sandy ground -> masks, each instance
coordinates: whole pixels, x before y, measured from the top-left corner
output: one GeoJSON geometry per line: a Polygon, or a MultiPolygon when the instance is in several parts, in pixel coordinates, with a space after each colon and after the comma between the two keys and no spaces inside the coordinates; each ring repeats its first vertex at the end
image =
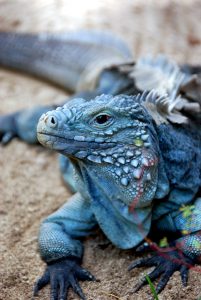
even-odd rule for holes
{"type": "MultiPolygon", "coordinates": [[[[42,0],[29,1],[23,0],[0,0],[0,30],[12,30],[22,32],[55,31],[64,31],[79,28],[88,28],[109,29],[123,37],[129,44],[135,56],[149,52],[153,53],[164,52],[170,55],[179,62],[201,63],[201,1],[190,0],[182,1],[150,1],[140,0],[136,1],[126,0],[122,1],[108,0],[73,0],[42,0]]],[[[56,155],[36,146],[32,147],[16,140],[4,148],[0,147],[0,239],[1,243],[0,252],[0,300],[24,300],[31,299],[33,282],[43,272],[44,266],[39,257],[37,250],[37,233],[41,219],[55,210],[69,197],[69,193],[63,184],[59,172],[56,155]]],[[[94,283],[81,283],[87,299],[99,300],[120,299],[124,300],[135,299],[148,299],[150,295],[149,286],[134,295],[129,293],[140,277],[148,271],[147,269],[136,270],[131,273],[127,272],[127,267],[135,257],[132,251],[120,251],[110,244],[103,249],[100,245],[106,243],[106,239],[101,233],[85,241],[85,249],[84,266],[90,270],[102,282],[94,283]]],[[[6,113],[37,104],[63,101],[66,96],[64,92],[30,78],[4,70],[0,70],[0,114],[6,113]]],[[[201,277],[199,273],[191,270],[188,287],[182,289],[178,272],[173,276],[166,288],[159,297],[159,299],[199,299],[201,295],[201,277]]],[[[39,299],[49,299],[49,289],[45,288],[40,294],[39,299]]],[[[70,293],[69,299],[78,299],[75,294],[70,293]]]]}

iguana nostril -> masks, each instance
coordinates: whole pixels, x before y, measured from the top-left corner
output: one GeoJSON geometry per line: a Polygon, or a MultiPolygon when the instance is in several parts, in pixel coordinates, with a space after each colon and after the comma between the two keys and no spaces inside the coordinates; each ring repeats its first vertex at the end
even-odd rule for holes
{"type": "Polygon", "coordinates": [[[51,117],[51,123],[54,124],[56,123],[55,119],[53,118],[55,117],[51,117]]]}
{"type": "Polygon", "coordinates": [[[51,127],[56,127],[58,122],[56,117],[54,116],[49,116],[48,121],[48,125],[51,127]]]}

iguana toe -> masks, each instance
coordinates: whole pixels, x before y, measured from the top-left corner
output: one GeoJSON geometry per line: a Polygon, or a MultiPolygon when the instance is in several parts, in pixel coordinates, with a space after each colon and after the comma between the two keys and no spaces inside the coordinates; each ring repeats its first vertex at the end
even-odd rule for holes
{"type": "MultiPolygon", "coordinates": [[[[180,273],[183,286],[187,286],[189,268],[192,266],[193,262],[182,254],[175,250],[169,251],[165,251],[163,250],[149,257],[143,258],[138,259],[131,264],[128,269],[129,271],[137,267],[151,267],[155,266],[155,269],[147,275],[151,281],[153,281],[160,277],[158,284],[155,289],[157,294],[161,292],[164,289],[172,275],[173,275],[175,271],[179,271],[180,273]]],[[[148,283],[146,276],[141,279],[141,280],[134,288],[131,292],[136,292],[140,290],[144,286],[148,283]]]]}

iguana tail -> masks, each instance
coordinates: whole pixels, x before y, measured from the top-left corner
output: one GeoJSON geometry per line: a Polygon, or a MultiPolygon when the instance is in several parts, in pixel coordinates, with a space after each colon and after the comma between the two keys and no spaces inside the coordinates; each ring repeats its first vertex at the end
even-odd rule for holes
{"type": "Polygon", "coordinates": [[[132,59],[132,55],[127,46],[122,40],[109,33],[93,31],[79,31],[72,33],[63,33],[51,34],[47,33],[37,34],[24,34],[18,33],[0,32],[0,66],[13,69],[19,70],[30,74],[50,81],[72,92],[89,89],[93,89],[98,75],[103,68],[115,64],[124,62],[132,59]]]}

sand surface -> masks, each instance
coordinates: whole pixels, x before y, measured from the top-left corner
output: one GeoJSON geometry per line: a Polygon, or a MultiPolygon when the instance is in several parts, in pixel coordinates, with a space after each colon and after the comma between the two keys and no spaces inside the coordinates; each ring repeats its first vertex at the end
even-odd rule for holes
{"type": "MultiPolygon", "coordinates": [[[[100,1],[92,0],[36,0],[32,1],[20,0],[0,0],[0,30],[12,30],[20,32],[65,31],[80,28],[87,28],[108,29],[124,38],[130,46],[135,57],[149,52],[153,53],[164,52],[179,62],[201,63],[201,1],[190,0],[176,1],[114,0],[104,0],[100,1]]],[[[56,154],[51,153],[38,146],[31,147],[17,140],[15,140],[5,148],[0,147],[0,261],[0,300],[24,300],[31,299],[33,282],[43,272],[44,266],[37,251],[37,234],[40,222],[46,216],[58,208],[70,196],[61,179],[58,167],[56,154]]],[[[110,245],[101,233],[85,241],[85,249],[84,266],[102,281],[95,283],[82,283],[82,288],[88,299],[109,300],[109,299],[134,300],[149,299],[151,290],[147,286],[133,296],[130,292],[140,278],[149,270],[145,268],[128,273],[127,267],[135,257],[133,251],[121,251],[110,245]]],[[[63,101],[67,95],[62,91],[44,83],[9,71],[0,70],[0,114],[7,113],[26,107],[30,107],[37,104],[58,103],[63,101]]],[[[164,290],[158,298],[162,300],[181,299],[199,299],[201,295],[201,275],[197,272],[191,270],[188,287],[182,288],[179,274],[175,273],[164,290]]],[[[39,299],[49,300],[49,290],[47,286],[40,294],[39,299]]],[[[71,291],[68,299],[79,299],[71,291]]]]}

